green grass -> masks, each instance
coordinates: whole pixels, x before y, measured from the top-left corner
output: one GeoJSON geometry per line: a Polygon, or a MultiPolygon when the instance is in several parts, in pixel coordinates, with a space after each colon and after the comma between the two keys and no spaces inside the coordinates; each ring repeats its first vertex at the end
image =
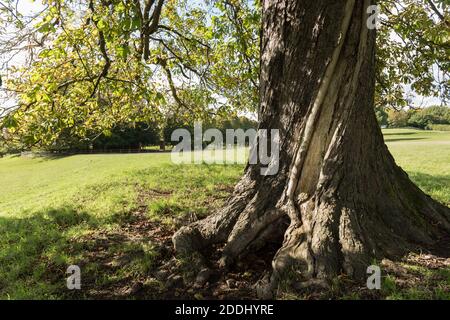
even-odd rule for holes
{"type": "Polygon", "coordinates": [[[385,129],[383,131],[386,142],[391,152],[399,165],[409,174],[410,178],[426,192],[436,199],[450,206],[450,131],[430,131],[406,129],[385,129]]]}
{"type": "MultiPolygon", "coordinates": [[[[134,155],[82,155],[51,159],[28,159],[17,157],[8,157],[0,160],[0,250],[0,298],[58,298],[64,289],[65,270],[69,264],[79,264],[83,259],[83,250],[90,250],[86,246],[95,245],[95,241],[89,241],[90,236],[99,232],[112,234],[130,219],[130,214],[141,205],[148,205],[148,216],[172,224],[172,220],[192,211],[200,217],[205,214],[213,196],[217,198],[226,194],[222,186],[231,186],[237,181],[243,166],[175,165],[170,164],[170,153],[134,155]],[[168,194],[164,197],[150,196],[140,199],[142,190],[153,190],[168,194]]],[[[144,248],[147,255],[130,264],[132,270],[123,270],[126,274],[116,274],[102,281],[114,281],[114,277],[125,278],[137,272],[145,272],[141,268],[153,254],[144,248]]],[[[98,264],[92,262],[83,272],[88,272],[100,279],[104,276],[98,264]]],[[[125,251],[124,247],[130,244],[126,242],[110,250],[125,251]]],[[[138,246],[149,246],[143,241],[138,246]]]]}
{"type": "MultiPolygon", "coordinates": [[[[134,219],[133,212],[141,212],[152,221],[157,221],[172,231],[176,229],[178,219],[194,214],[200,217],[207,215],[213,208],[219,206],[243,171],[243,165],[171,165],[169,152],[148,154],[100,155],[81,155],[50,159],[44,158],[32,159],[10,156],[0,159],[0,298],[5,299],[45,298],[56,299],[71,297],[65,288],[65,270],[69,264],[82,264],[85,277],[100,287],[113,286],[147,274],[161,254],[158,250],[158,241],[150,238],[136,238],[136,233],[123,234],[120,227],[134,219]],[[128,259],[124,266],[105,273],[105,263],[120,263],[121,259],[128,259]],[[102,245],[102,239],[106,239],[108,245],[102,245]],[[94,252],[96,257],[89,257],[94,252]]],[[[441,202],[450,204],[450,132],[420,131],[401,129],[389,129],[384,131],[386,141],[398,163],[422,189],[441,202]]]]}
{"type": "Polygon", "coordinates": [[[432,130],[443,131],[450,131],[450,125],[448,124],[429,124],[427,127],[432,130]]]}
{"type": "Polygon", "coordinates": [[[382,287],[382,292],[384,297],[389,300],[421,300],[425,299],[446,300],[450,300],[450,268],[429,268],[411,263],[403,263],[398,267],[401,271],[402,275],[396,275],[388,274],[383,278],[382,287]],[[398,281],[401,277],[402,281],[398,281]]]}

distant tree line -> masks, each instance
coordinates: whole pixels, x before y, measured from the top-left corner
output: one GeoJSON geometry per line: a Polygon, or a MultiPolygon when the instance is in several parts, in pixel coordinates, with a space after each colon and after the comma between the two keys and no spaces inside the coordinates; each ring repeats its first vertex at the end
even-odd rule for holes
{"type": "MultiPolygon", "coordinates": [[[[171,135],[174,130],[182,128],[186,129],[193,134],[194,130],[194,123],[186,124],[174,117],[167,120],[163,124],[159,123],[147,123],[141,122],[132,124],[128,124],[119,125],[110,130],[103,132],[97,137],[91,141],[82,140],[74,141],[69,144],[65,143],[66,149],[77,150],[83,149],[104,150],[127,149],[139,149],[148,146],[159,146],[163,148],[166,146],[177,144],[179,141],[171,141],[171,135]]],[[[235,118],[224,120],[212,120],[207,123],[202,124],[203,131],[209,128],[217,128],[225,134],[225,129],[241,129],[245,130],[257,127],[257,123],[245,117],[235,117],[235,118]]]]}
{"type": "MultiPolygon", "coordinates": [[[[194,124],[184,122],[175,117],[167,119],[164,123],[153,122],[149,123],[142,122],[118,124],[111,129],[98,133],[91,132],[88,139],[84,136],[80,137],[72,134],[68,131],[63,130],[52,145],[40,150],[56,152],[65,152],[91,150],[102,151],[102,150],[139,149],[150,146],[157,146],[163,149],[167,146],[178,144],[178,141],[171,141],[172,132],[177,129],[183,128],[188,130],[193,136],[194,130],[194,124]]],[[[235,117],[230,119],[213,119],[207,123],[202,123],[202,129],[217,128],[225,135],[227,129],[242,129],[244,130],[257,128],[257,122],[245,117],[235,117]]],[[[0,154],[21,152],[19,151],[30,150],[19,145],[8,143],[7,134],[6,129],[0,141],[0,154]]]]}
{"type": "MultiPolygon", "coordinates": [[[[245,131],[249,129],[257,129],[258,123],[246,117],[235,117],[231,119],[219,120],[214,120],[207,122],[202,122],[202,130],[204,131],[211,128],[215,128],[222,132],[223,137],[226,137],[226,129],[241,129],[245,131]]],[[[178,143],[178,141],[171,141],[171,136],[173,131],[179,128],[183,128],[188,130],[191,134],[192,137],[194,133],[194,124],[190,123],[189,125],[179,123],[176,119],[170,119],[167,122],[163,132],[165,142],[170,145],[174,145],[178,143]]],[[[204,142],[204,147],[210,143],[208,142],[204,142]]]]}
{"type": "Polygon", "coordinates": [[[450,108],[445,106],[432,106],[427,108],[403,110],[397,110],[391,109],[387,111],[379,109],[376,113],[378,121],[382,126],[393,128],[410,127],[429,130],[441,130],[450,131],[450,108]]]}

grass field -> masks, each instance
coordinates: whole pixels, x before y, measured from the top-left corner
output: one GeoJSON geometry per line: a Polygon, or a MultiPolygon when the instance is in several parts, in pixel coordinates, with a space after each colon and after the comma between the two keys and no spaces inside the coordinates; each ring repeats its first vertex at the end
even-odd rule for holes
{"type": "MultiPolygon", "coordinates": [[[[45,298],[51,299],[72,298],[153,298],[177,295],[176,290],[169,290],[154,274],[160,262],[172,254],[167,248],[170,244],[170,235],[180,226],[194,219],[203,217],[222,204],[242,172],[244,165],[173,165],[168,152],[155,154],[83,155],[54,158],[38,158],[32,159],[10,156],[0,159],[0,299],[45,298]],[[83,290],[76,292],[68,291],[65,282],[67,265],[81,265],[83,290]]],[[[436,199],[450,206],[450,132],[420,131],[405,129],[384,129],[385,140],[398,163],[422,189],[436,199]]],[[[385,276],[381,298],[438,298],[449,299],[450,267],[428,269],[421,266],[407,263],[402,268],[424,280],[416,286],[399,286],[394,276],[385,276]]],[[[195,293],[180,292],[181,297],[203,298],[195,293]]],[[[341,298],[359,298],[358,294],[350,295],[346,294],[341,298]]]]}

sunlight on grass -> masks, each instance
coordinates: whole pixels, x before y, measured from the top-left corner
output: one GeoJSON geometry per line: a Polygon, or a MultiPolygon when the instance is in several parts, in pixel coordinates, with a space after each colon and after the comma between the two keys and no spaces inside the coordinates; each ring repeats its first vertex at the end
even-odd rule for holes
{"type": "MultiPolygon", "coordinates": [[[[231,165],[203,164],[176,165],[170,162],[170,153],[153,153],[149,154],[93,155],[79,155],[50,159],[40,158],[32,159],[10,156],[0,159],[0,274],[0,298],[44,298],[57,299],[65,296],[65,270],[68,264],[80,263],[91,249],[98,245],[99,238],[119,234],[121,225],[132,219],[131,212],[143,212],[150,220],[163,222],[168,228],[176,229],[178,219],[191,215],[201,218],[209,214],[215,207],[220,207],[243,172],[244,164],[231,165]]],[[[397,162],[423,190],[443,203],[450,204],[450,133],[401,129],[384,130],[386,142],[397,162]]],[[[132,253],[133,258],[116,273],[103,274],[101,261],[90,262],[85,267],[96,283],[116,283],[146,273],[158,255],[152,242],[144,239],[119,241],[112,248],[103,248],[109,255],[132,253]]],[[[391,298],[403,297],[406,293],[398,293],[392,281],[386,279],[387,289],[391,298]]],[[[408,295],[421,297],[421,293],[411,291],[408,295]]]]}
{"type": "Polygon", "coordinates": [[[450,206],[450,132],[443,132],[403,129],[385,129],[383,131],[386,142],[389,148],[397,162],[409,175],[412,180],[427,193],[436,199],[450,206]]]}

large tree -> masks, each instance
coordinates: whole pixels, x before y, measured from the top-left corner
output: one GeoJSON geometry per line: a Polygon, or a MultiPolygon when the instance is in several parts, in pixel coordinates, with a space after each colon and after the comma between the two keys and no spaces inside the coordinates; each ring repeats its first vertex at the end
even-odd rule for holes
{"type": "Polygon", "coordinates": [[[279,129],[281,153],[278,174],[271,176],[260,175],[260,165],[248,165],[230,200],[222,210],[177,232],[173,238],[176,250],[181,254],[201,253],[214,244],[225,243],[219,265],[227,267],[250,251],[260,248],[281,234],[285,238],[279,243],[280,248],[273,258],[271,280],[262,292],[265,297],[271,296],[279,280],[292,270],[299,271],[300,281],[309,282],[326,281],[343,272],[354,278],[364,277],[368,266],[377,258],[398,256],[417,247],[430,245],[441,236],[450,232],[450,209],[434,201],[411,182],[407,175],[395,162],[384,143],[374,112],[376,31],[368,28],[368,7],[373,4],[371,0],[263,0],[260,88],[260,129],[279,129]]]}
{"type": "Polygon", "coordinates": [[[6,0],[0,11],[0,26],[16,20],[18,34],[9,37],[10,29],[0,32],[1,39],[8,36],[0,53],[27,48],[37,48],[31,66],[18,71],[4,81],[8,89],[18,93],[19,106],[11,112],[0,107],[1,126],[25,138],[25,144],[52,144],[62,132],[83,136],[85,131],[111,127],[117,119],[150,121],[175,105],[190,114],[210,113],[191,107],[212,104],[215,96],[220,95],[238,108],[259,100],[260,129],[279,129],[281,150],[278,174],[271,176],[260,175],[260,165],[248,165],[231,198],[223,209],[203,220],[181,229],[173,238],[175,247],[180,254],[200,253],[200,263],[207,264],[201,256],[207,248],[217,244],[225,244],[220,264],[226,267],[247,253],[276,240],[280,248],[274,257],[271,281],[263,293],[270,295],[280,278],[294,269],[304,282],[325,281],[342,272],[361,278],[374,258],[399,255],[416,247],[432,244],[440,235],[450,231],[450,210],[427,196],[412,183],[405,172],[396,165],[385,144],[374,113],[374,94],[378,93],[378,104],[398,104],[403,90],[393,83],[408,83],[420,93],[448,95],[448,11],[444,11],[444,1],[380,0],[385,14],[379,39],[377,61],[375,57],[376,31],[367,28],[369,0],[262,0],[262,34],[259,67],[255,61],[258,40],[259,5],[252,1],[215,0],[210,11],[194,0],[45,0],[46,8],[38,18],[30,18],[32,32],[14,10],[16,0],[6,0]],[[437,66],[444,74],[444,80],[434,85],[432,66],[437,66]],[[259,99],[254,94],[259,87],[259,99]]]}

